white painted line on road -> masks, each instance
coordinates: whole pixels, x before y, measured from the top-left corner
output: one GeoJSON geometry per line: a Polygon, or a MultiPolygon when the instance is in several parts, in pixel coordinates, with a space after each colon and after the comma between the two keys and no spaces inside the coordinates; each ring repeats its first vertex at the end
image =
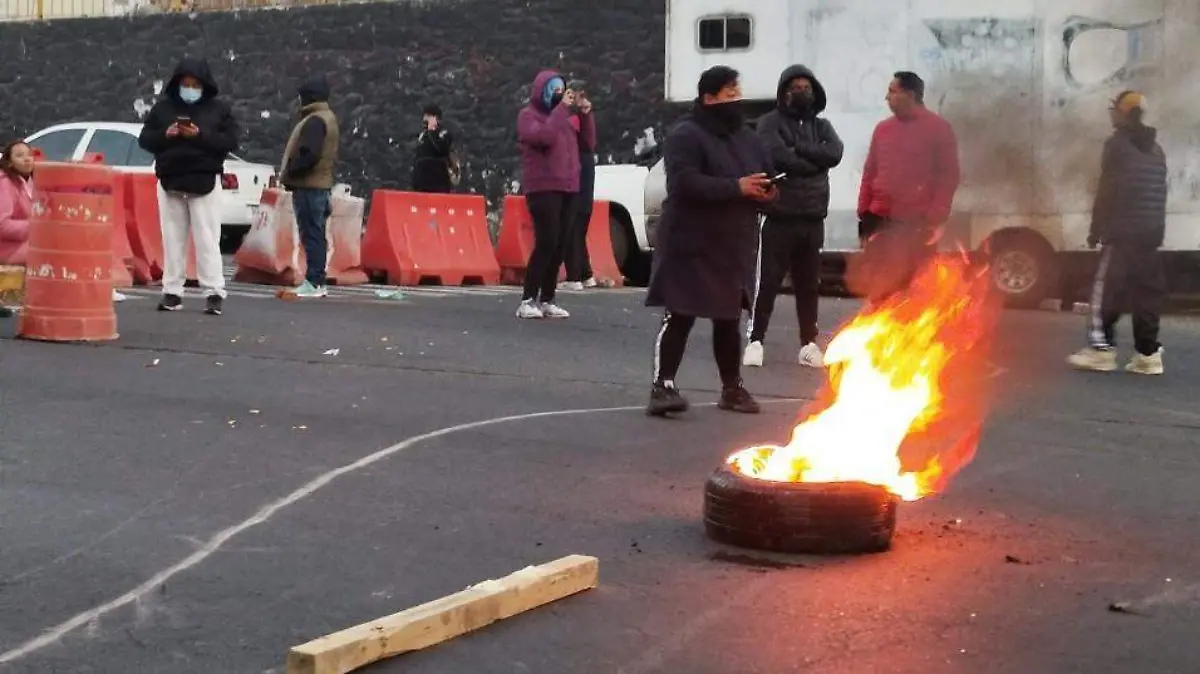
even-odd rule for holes
{"type": "MultiPolygon", "coordinates": [[[[639,405],[602,408],[590,408],[531,413],[507,416],[455,425],[412,437],[319,476],[284,497],[263,506],[251,517],[214,535],[199,549],[179,562],[161,571],[129,591],[101,605],[80,613],[0,655],[0,664],[12,663],[55,643],[71,632],[90,623],[151,593],[173,577],[198,565],[217,552],[230,540],[254,526],[267,522],[281,510],[310,496],[337,478],[369,466],[426,441],[453,434],[485,427],[528,420],[620,412],[639,411],[645,408],[639,405]]],[[[774,399],[761,401],[763,404],[804,402],[800,399],[774,399]]],[[[693,407],[712,406],[717,403],[698,403],[693,407]]]]}

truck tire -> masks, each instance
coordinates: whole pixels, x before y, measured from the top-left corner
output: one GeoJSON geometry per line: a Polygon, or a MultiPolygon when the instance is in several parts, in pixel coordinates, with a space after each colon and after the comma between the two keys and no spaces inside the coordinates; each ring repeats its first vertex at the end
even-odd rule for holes
{"type": "Polygon", "coordinates": [[[611,242],[615,259],[628,285],[641,286],[648,286],[651,267],[651,255],[643,252],[639,249],[630,224],[617,214],[610,214],[609,222],[611,242]]]}
{"type": "Polygon", "coordinates": [[[856,482],[830,483],[782,483],[762,481],[742,475],[726,464],[712,474],[706,483],[704,499],[704,524],[707,535],[715,541],[746,548],[793,554],[837,554],[881,552],[890,548],[896,524],[898,499],[882,487],[856,482]]]}
{"type": "Polygon", "coordinates": [[[991,243],[989,261],[993,287],[1004,299],[1006,306],[1021,309],[1036,309],[1047,299],[1052,297],[1058,283],[1059,272],[1054,251],[1040,236],[1015,233],[996,237],[991,243]]]}

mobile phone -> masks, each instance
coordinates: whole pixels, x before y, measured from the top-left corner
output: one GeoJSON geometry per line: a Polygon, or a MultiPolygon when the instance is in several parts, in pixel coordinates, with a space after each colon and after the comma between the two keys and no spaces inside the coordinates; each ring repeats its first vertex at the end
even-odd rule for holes
{"type": "Polygon", "coordinates": [[[787,180],[788,175],[785,171],[784,173],[780,173],[774,176],[770,180],[771,185],[778,185],[787,180]]]}
{"type": "Polygon", "coordinates": [[[192,123],[192,119],[187,116],[179,116],[176,120],[177,123],[181,125],[190,126],[192,123]]]}

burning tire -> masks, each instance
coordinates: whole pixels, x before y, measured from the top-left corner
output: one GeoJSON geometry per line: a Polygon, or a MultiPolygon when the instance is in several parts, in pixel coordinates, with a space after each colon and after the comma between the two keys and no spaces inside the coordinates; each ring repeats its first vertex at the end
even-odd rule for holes
{"type": "Polygon", "coordinates": [[[744,476],[727,463],[710,476],[705,486],[704,517],[706,533],[715,541],[740,547],[785,553],[835,554],[881,552],[890,548],[895,528],[898,499],[885,488],[860,482],[813,483],[768,481],[744,476]]]}

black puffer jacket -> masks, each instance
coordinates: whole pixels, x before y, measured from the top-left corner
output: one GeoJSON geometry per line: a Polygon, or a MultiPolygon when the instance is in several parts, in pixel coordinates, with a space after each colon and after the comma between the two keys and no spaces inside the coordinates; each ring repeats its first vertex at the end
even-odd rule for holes
{"type": "Polygon", "coordinates": [[[1117,129],[1104,146],[1099,187],[1094,204],[1091,231],[1093,237],[1106,244],[1126,245],[1147,248],[1159,248],[1164,241],[1168,186],[1168,172],[1164,152],[1156,140],[1157,133],[1155,128],[1136,123],[1117,129]]]}
{"type": "Polygon", "coordinates": [[[139,141],[140,147],[155,156],[155,172],[165,190],[200,195],[211,193],[216,185],[218,176],[223,173],[225,160],[237,147],[238,128],[229,106],[218,98],[219,91],[207,62],[201,59],[183,58],[163,91],[162,96],[146,117],[139,141]],[[180,81],[185,76],[193,76],[203,84],[203,96],[194,104],[185,103],[179,96],[180,81]],[[165,132],[181,117],[189,117],[199,129],[199,134],[192,139],[180,135],[170,139],[165,132]]]}
{"type": "Polygon", "coordinates": [[[786,172],[789,177],[780,187],[780,200],[768,209],[768,215],[776,222],[801,221],[822,221],[827,216],[830,197],[829,170],[842,162],[843,144],[829,121],[818,116],[827,108],[827,94],[811,70],[802,65],[792,65],[781,74],[777,92],[777,108],[758,119],[757,131],[771,157],[777,172],[786,172]],[[811,111],[803,115],[788,107],[787,92],[790,82],[798,77],[812,81],[814,100],[811,111]]]}

